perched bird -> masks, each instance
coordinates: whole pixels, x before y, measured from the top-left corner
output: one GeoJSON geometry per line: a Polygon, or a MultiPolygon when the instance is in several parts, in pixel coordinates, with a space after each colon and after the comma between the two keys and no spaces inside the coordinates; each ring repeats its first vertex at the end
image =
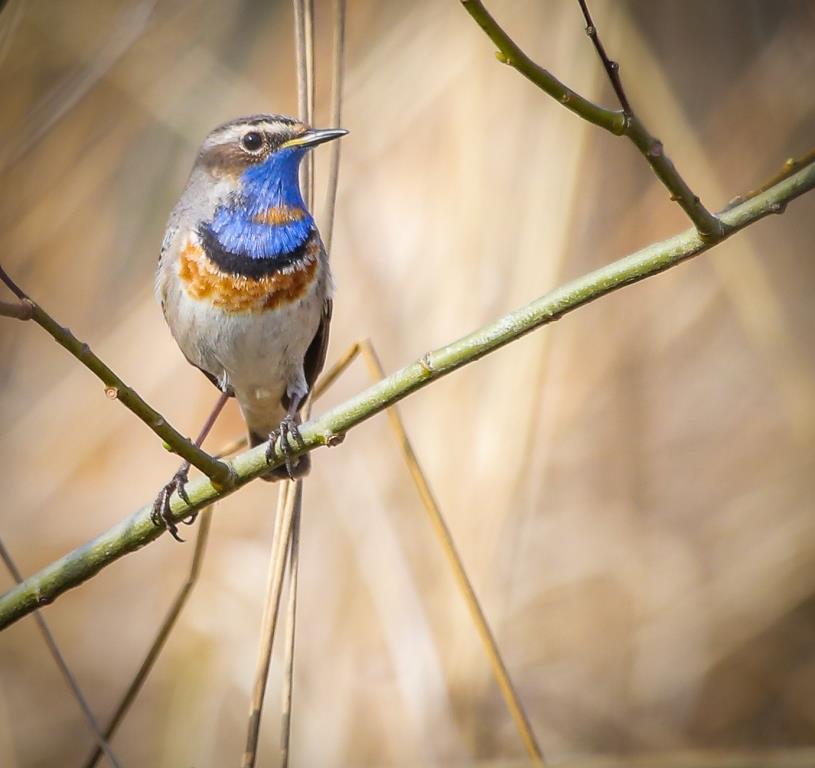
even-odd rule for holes
{"type": "MultiPolygon", "coordinates": [[[[156,291],[168,326],[186,359],[201,370],[222,393],[236,397],[248,428],[249,440],[253,446],[282,434],[282,446],[288,446],[288,432],[298,435],[299,412],[325,360],[332,306],[332,281],[327,257],[313,218],[304,203],[299,184],[300,160],[315,146],[347,134],[341,129],[315,130],[292,118],[276,115],[258,115],[234,119],[212,130],[203,143],[187,184],[170,217],[161,250],[156,279],[156,291]]],[[[188,466],[184,466],[157,498],[153,520],[164,524],[177,539],[177,530],[169,516],[169,497],[175,488],[182,494],[188,466]]],[[[301,476],[309,471],[308,455],[268,473],[267,480],[301,476]]]]}

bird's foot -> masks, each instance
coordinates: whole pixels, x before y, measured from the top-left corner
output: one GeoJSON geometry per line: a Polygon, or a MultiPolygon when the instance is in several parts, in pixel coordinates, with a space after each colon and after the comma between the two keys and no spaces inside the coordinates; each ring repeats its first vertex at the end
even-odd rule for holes
{"type": "MultiPolygon", "coordinates": [[[[174,475],[172,479],[163,487],[154,501],[151,516],[152,522],[158,527],[165,527],[176,541],[183,542],[184,540],[178,533],[178,527],[171,514],[170,502],[173,492],[177,492],[178,496],[187,504],[191,503],[184,486],[188,482],[189,464],[184,464],[174,475]]],[[[197,516],[197,512],[193,512],[180,522],[188,525],[192,524],[197,516]]]]}
{"type": "Polygon", "coordinates": [[[266,462],[271,463],[274,459],[274,449],[278,438],[280,438],[281,449],[285,460],[285,468],[289,478],[293,480],[297,478],[296,470],[300,460],[292,461],[296,459],[289,441],[290,434],[302,447],[306,446],[299,429],[299,418],[294,415],[288,415],[281,422],[279,428],[269,435],[269,442],[266,451],[266,462]]]}

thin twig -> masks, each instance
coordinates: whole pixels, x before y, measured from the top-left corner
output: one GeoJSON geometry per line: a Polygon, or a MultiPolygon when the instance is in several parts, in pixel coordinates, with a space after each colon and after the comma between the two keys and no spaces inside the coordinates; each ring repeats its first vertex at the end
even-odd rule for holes
{"type": "Polygon", "coordinates": [[[606,52],[593,21],[585,0],[578,0],[582,12],[586,23],[586,33],[590,37],[605,68],[610,81],[625,114],[630,116],[633,112],[623,87],[619,72],[619,63],[609,58],[606,52]]]}
{"type": "Polygon", "coordinates": [[[216,452],[212,455],[217,458],[222,459],[233,454],[247,446],[248,442],[247,436],[243,435],[233,439],[224,445],[216,452]]]}
{"type": "MultiPolygon", "coordinates": [[[[107,736],[103,734],[99,724],[94,715],[86,698],[63,656],[54,637],[40,611],[34,611],[34,618],[51,655],[80,707],[87,722],[96,739],[98,754],[104,753],[114,768],[122,768],[108,741],[107,736]]],[[[18,584],[23,581],[22,576],[14,561],[2,540],[0,540],[0,556],[9,572],[18,584]]]]}
{"type": "MultiPolygon", "coordinates": [[[[313,0],[304,0],[304,10],[303,18],[305,29],[305,48],[304,57],[306,66],[305,75],[305,84],[307,97],[304,111],[299,116],[309,125],[313,125],[314,121],[315,89],[314,19],[313,0]]],[[[307,178],[306,195],[309,209],[313,211],[315,192],[315,153],[309,152],[307,163],[307,178]]],[[[302,79],[302,75],[298,70],[298,79],[302,79]]],[[[303,2],[303,0],[294,0],[298,3],[303,2]]]]}
{"type": "Polygon", "coordinates": [[[278,498],[266,592],[266,600],[260,633],[261,640],[251,700],[246,746],[240,768],[254,768],[257,757],[257,749],[263,705],[274,638],[279,610],[279,604],[292,520],[295,508],[299,503],[302,483],[286,481],[281,484],[278,498]]]}
{"type": "Polygon", "coordinates": [[[235,483],[235,475],[229,464],[217,460],[196,446],[169,424],[163,416],[145,401],[98,357],[93,353],[87,343],[82,342],[73,335],[70,330],[60,325],[39,305],[23,292],[0,266],[0,279],[21,301],[31,307],[31,319],[43,328],[62,346],[106,384],[105,393],[109,399],[116,399],[132,412],[152,430],[174,452],[204,473],[214,484],[229,488],[235,483]]]}
{"type": "MultiPolygon", "coordinates": [[[[124,694],[105,730],[105,738],[109,740],[126,714],[153,667],[171,632],[198,578],[206,549],[211,523],[211,514],[213,505],[203,510],[188,575],[181,586],[144,659],[124,694]]],[[[199,432],[195,442],[196,447],[200,447],[210,432],[228,399],[227,394],[221,393],[199,432]]],[[[92,768],[98,761],[100,753],[97,748],[89,757],[85,764],[85,768],[92,768]]],[[[191,523],[194,517],[187,521],[191,523]]]]}
{"type": "MultiPolygon", "coordinates": [[[[202,511],[197,529],[197,536],[188,574],[175,597],[148,650],[137,671],[107,724],[104,733],[107,740],[111,739],[138,694],[151,671],[192,592],[199,578],[211,526],[213,504],[202,511]]],[[[98,746],[83,764],[83,768],[93,768],[97,763],[101,753],[98,746]]]]}
{"type": "Polygon", "coordinates": [[[729,202],[725,209],[728,210],[764,192],[790,176],[801,169],[815,162],[815,148],[813,148],[799,158],[788,158],[785,162],[782,169],[755,189],[738,196],[729,202]]]}
{"type": "MultiPolygon", "coordinates": [[[[770,215],[782,213],[791,201],[815,188],[815,161],[756,196],[720,214],[727,230],[716,241],[704,240],[694,228],[651,245],[571,281],[466,336],[431,352],[300,427],[303,442],[291,440],[289,445],[292,458],[321,446],[338,446],[346,432],[427,385],[574,311],[612,292],[665,271],[709,250],[718,242],[770,215]]],[[[50,603],[66,591],[86,581],[114,561],[159,537],[163,533],[151,522],[152,502],[78,549],[60,558],[0,597],[0,630],[42,605],[50,603]]],[[[216,487],[208,478],[198,478],[186,485],[190,505],[174,495],[171,501],[171,517],[179,521],[219,498],[225,497],[256,477],[285,462],[280,446],[264,443],[236,456],[231,463],[238,480],[231,489],[216,487]]]]}
{"type": "Polygon", "coordinates": [[[490,14],[480,0],[460,0],[465,9],[489,37],[498,49],[497,57],[501,62],[511,66],[564,106],[588,121],[616,135],[624,135],[634,143],[659,179],[670,193],[671,199],[679,204],[693,223],[704,242],[715,243],[728,234],[726,222],[708,211],[678,172],[665,151],[661,141],[649,133],[642,121],[633,113],[603,108],[578,94],[561,82],[548,71],[530,59],[490,14]]]}
{"type": "Polygon", "coordinates": [[[287,768],[289,761],[292,718],[291,719],[293,689],[297,594],[298,587],[300,522],[302,511],[302,493],[297,493],[291,524],[288,567],[289,579],[289,587],[286,618],[281,716],[280,757],[280,768],[287,768]]]}
{"type": "Polygon", "coordinates": [[[312,397],[315,400],[320,398],[349,366],[361,351],[358,343],[353,343],[346,351],[332,366],[328,371],[324,372],[315,386],[312,397]]]}
{"type": "MultiPolygon", "coordinates": [[[[313,120],[314,90],[313,11],[313,0],[294,0],[295,41],[296,51],[298,106],[298,114],[301,121],[311,126],[313,120]]],[[[303,192],[308,208],[313,209],[314,173],[314,155],[310,151],[305,158],[305,171],[303,179],[303,192]]]]}
{"type": "MultiPolygon", "coordinates": [[[[346,0],[333,0],[333,49],[330,127],[337,128],[341,126],[344,71],[346,12],[346,0]]],[[[330,257],[332,250],[335,212],[342,141],[333,141],[330,148],[330,160],[324,219],[322,231],[326,251],[330,257]]]]}
{"type": "MultiPolygon", "coordinates": [[[[454,577],[480,637],[494,675],[530,759],[537,765],[543,765],[543,755],[523,705],[514,687],[494,636],[476,594],[446,522],[410,442],[397,407],[393,406],[387,409],[388,418],[409,471],[454,577]]],[[[385,372],[370,340],[366,339],[359,344],[362,354],[372,378],[377,382],[385,377],[385,372]]]]}
{"type": "MultiPolygon", "coordinates": [[[[292,505],[289,529],[283,531],[283,537],[289,539],[288,552],[289,587],[284,654],[284,667],[282,693],[280,751],[282,768],[288,768],[293,684],[295,627],[300,519],[302,508],[302,481],[297,481],[296,488],[288,492],[287,503],[292,505]]],[[[315,73],[314,54],[314,17],[313,0],[294,0],[297,56],[298,109],[300,121],[310,126],[314,124],[315,73]]],[[[306,188],[305,193],[309,208],[313,210],[314,196],[314,154],[309,152],[305,174],[306,188]]],[[[275,627],[272,623],[268,640],[269,653],[273,647],[275,627]]],[[[311,404],[310,398],[305,405],[305,418],[310,414],[311,404]]],[[[280,593],[266,597],[279,604],[280,593]]],[[[275,586],[282,589],[282,582],[275,586]]]]}

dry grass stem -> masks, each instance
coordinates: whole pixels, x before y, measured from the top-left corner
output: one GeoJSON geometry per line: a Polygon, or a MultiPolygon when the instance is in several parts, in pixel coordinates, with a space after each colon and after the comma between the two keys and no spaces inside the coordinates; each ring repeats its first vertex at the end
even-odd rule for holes
{"type": "MultiPolygon", "coordinates": [[[[68,685],[83,714],[86,721],[97,741],[97,749],[100,755],[104,753],[114,768],[121,768],[121,764],[118,760],[109,743],[109,735],[103,734],[99,724],[88,702],[79,685],[78,681],[70,669],[49,627],[40,611],[34,611],[34,618],[47,647],[61,674],[68,685]]],[[[22,582],[22,576],[5,544],[0,539],[0,556],[9,572],[17,583],[22,582]]]]}
{"type": "MultiPolygon", "coordinates": [[[[198,580],[207,546],[212,520],[213,504],[202,511],[198,524],[195,544],[189,570],[185,580],[179,589],[143,660],[107,724],[104,731],[105,739],[110,740],[128,712],[150,673],[189,598],[192,591],[198,580]]],[[[83,768],[93,768],[98,762],[101,752],[98,746],[83,764],[83,768]]]]}

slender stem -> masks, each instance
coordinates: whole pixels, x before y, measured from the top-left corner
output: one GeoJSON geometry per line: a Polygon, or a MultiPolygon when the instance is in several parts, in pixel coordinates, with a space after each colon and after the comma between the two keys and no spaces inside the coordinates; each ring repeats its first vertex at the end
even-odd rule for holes
{"type": "Polygon", "coordinates": [[[803,168],[815,162],[815,147],[799,158],[788,158],[780,171],[755,189],[738,196],[729,202],[725,210],[729,210],[734,207],[764,192],[803,168]]]}
{"type": "MultiPolygon", "coordinates": [[[[305,63],[305,86],[306,94],[305,109],[300,116],[308,125],[313,125],[314,121],[315,89],[314,21],[314,9],[313,0],[295,0],[299,2],[304,2],[304,11],[303,15],[305,47],[304,55],[305,63]]],[[[309,152],[307,161],[308,181],[306,192],[309,210],[313,210],[315,189],[315,156],[313,152],[309,152]]],[[[298,71],[298,80],[301,75],[298,71]]]]}
{"type": "MultiPolygon", "coordinates": [[[[509,36],[487,10],[480,0],[461,0],[462,5],[498,48],[497,56],[500,61],[511,66],[564,106],[588,121],[616,135],[627,136],[639,150],[663,185],[669,190],[671,199],[679,204],[694,224],[701,238],[707,242],[715,243],[727,234],[725,223],[707,210],[679,173],[666,153],[663,145],[657,138],[650,134],[641,120],[631,112],[605,109],[584,98],[566,86],[545,69],[531,60],[509,36]]],[[[594,31],[593,39],[597,45],[596,28],[590,24],[594,31]]],[[[615,76],[611,83],[619,82],[619,78],[615,76]]],[[[624,106],[628,104],[625,98],[624,106]]]]}
{"type": "Polygon", "coordinates": [[[629,116],[633,113],[626,94],[624,90],[619,71],[619,64],[608,57],[585,0],[578,0],[582,12],[586,23],[586,32],[592,41],[599,56],[605,68],[610,81],[625,114],[629,116]]]}
{"type": "MultiPolygon", "coordinates": [[[[482,642],[495,678],[531,761],[536,765],[544,765],[543,755],[525,710],[510,677],[496,641],[443,515],[411,444],[397,407],[393,406],[387,409],[389,421],[421,500],[429,518],[482,642]]],[[[375,381],[383,379],[385,374],[377,354],[370,340],[365,340],[359,345],[370,374],[375,381]]]]}
{"type": "MultiPolygon", "coordinates": [[[[334,31],[333,49],[330,127],[340,127],[342,119],[342,105],[344,69],[346,12],[346,0],[334,0],[333,6],[334,12],[333,33],[334,31]]],[[[326,251],[330,256],[332,249],[335,213],[342,142],[335,141],[330,144],[330,160],[324,220],[322,231],[326,251]]]]}
{"type": "MultiPolygon", "coordinates": [[[[722,213],[727,232],[714,241],[704,240],[694,228],[652,245],[575,279],[466,336],[427,354],[317,418],[309,420],[300,427],[303,444],[290,440],[291,455],[295,456],[318,447],[339,445],[347,431],[428,384],[497,350],[530,332],[614,291],[660,273],[709,250],[727,237],[769,215],[782,213],[789,202],[815,188],[815,166],[813,162],[765,191],[722,213]]],[[[152,524],[150,503],[96,538],[49,565],[0,597],[0,629],[90,578],[112,562],[159,537],[163,532],[152,524]]],[[[232,463],[237,479],[233,488],[219,488],[206,478],[199,478],[188,484],[189,506],[175,495],[170,502],[173,519],[182,520],[192,512],[228,494],[269,469],[283,464],[284,458],[279,446],[272,446],[272,460],[267,464],[265,443],[234,457],[232,463]]]]}
{"type": "MultiPolygon", "coordinates": [[[[247,768],[255,766],[265,692],[276,627],[284,570],[289,550],[290,583],[289,604],[287,615],[286,660],[283,694],[281,752],[282,767],[288,766],[294,644],[294,613],[296,602],[297,541],[302,495],[302,482],[295,483],[286,482],[280,493],[266,598],[266,604],[261,632],[261,644],[250,709],[246,746],[242,763],[247,768]]],[[[309,125],[313,124],[314,102],[314,27],[312,0],[294,0],[295,36],[297,60],[298,109],[301,122],[309,125]]],[[[305,196],[309,208],[313,208],[314,186],[314,156],[309,152],[304,177],[305,196]]]]}
{"type": "Polygon", "coordinates": [[[617,135],[623,135],[626,128],[626,117],[623,112],[604,108],[585,98],[564,84],[548,71],[530,59],[527,55],[508,35],[484,6],[481,0],[461,0],[463,7],[493,42],[497,48],[496,56],[499,61],[512,67],[568,109],[584,119],[617,135]]]}
{"type": "MultiPolygon", "coordinates": [[[[100,756],[104,753],[114,768],[121,768],[121,764],[116,757],[108,741],[108,734],[103,734],[99,724],[90,706],[79,685],[78,681],[71,671],[48,625],[40,611],[34,611],[34,618],[51,655],[79,705],[87,722],[97,741],[96,749],[100,756]]],[[[0,539],[0,557],[3,561],[7,569],[18,584],[22,582],[22,576],[5,544],[0,539]]]]}
{"type": "MultiPolygon", "coordinates": [[[[188,600],[191,593],[198,580],[209,536],[212,518],[212,506],[203,510],[198,527],[197,536],[188,574],[175,597],[150,646],[136,673],[107,724],[104,734],[107,740],[111,739],[142,688],[188,600]]],[[[94,768],[102,753],[97,746],[83,764],[83,768],[94,768]]]]}
{"type": "MultiPolygon", "coordinates": [[[[312,126],[314,107],[314,69],[313,26],[313,0],[294,0],[294,9],[298,102],[298,115],[301,122],[312,126]]],[[[303,187],[304,197],[309,208],[313,210],[314,174],[314,159],[313,152],[308,152],[305,159],[305,170],[303,178],[303,187]]]]}
{"type": "Polygon", "coordinates": [[[280,739],[280,768],[287,768],[289,760],[292,717],[291,719],[293,690],[295,638],[296,630],[296,615],[299,563],[299,546],[300,522],[302,510],[301,493],[296,496],[291,525],[289,552],[289,587],[286,617],[286,631],[284,647],[284,668],[283,673],[281,734],[280,739]]]}
{"type": "Polygon", "coordinates": [[[139,396],[137,392],[120,378],[97,356],[93,353],[88,344],[77,339],[70,330],[60,325],[39,305],[28,297],[0,266],[0,278],[24,304],[31,307],[30,318],[52,336],[55,340],[99,378],[106,386],[105,393],[111,399],[116,399],[137,416],[177,454],[204,473],[215,484],[227,488],[234,484],[235,476],[229,464],[217,460],[198,447],[169,424],[163,416],[139,396]]]}
{"type": "Polygon", "coordinates": [[[256,763],[262,712],[279,609],[279,605],[294,508],[299,504],[302,482],[281,482],[277,506],[266,592],[266,600],[260,633],[261,639],[250,706],[246,746],[242,759],[241,768],[253,768],[256,763]]]}
{"type": "Polygon", "coordinates": [[[313,401],[320,398],[324,393],[348,367],[358,355],[360,352],[360,347],[358,343],[354,343],[346,350],[337,362],[334,363],[330,369],[324,372],[315,386],[312,396],[313,401]]]}

